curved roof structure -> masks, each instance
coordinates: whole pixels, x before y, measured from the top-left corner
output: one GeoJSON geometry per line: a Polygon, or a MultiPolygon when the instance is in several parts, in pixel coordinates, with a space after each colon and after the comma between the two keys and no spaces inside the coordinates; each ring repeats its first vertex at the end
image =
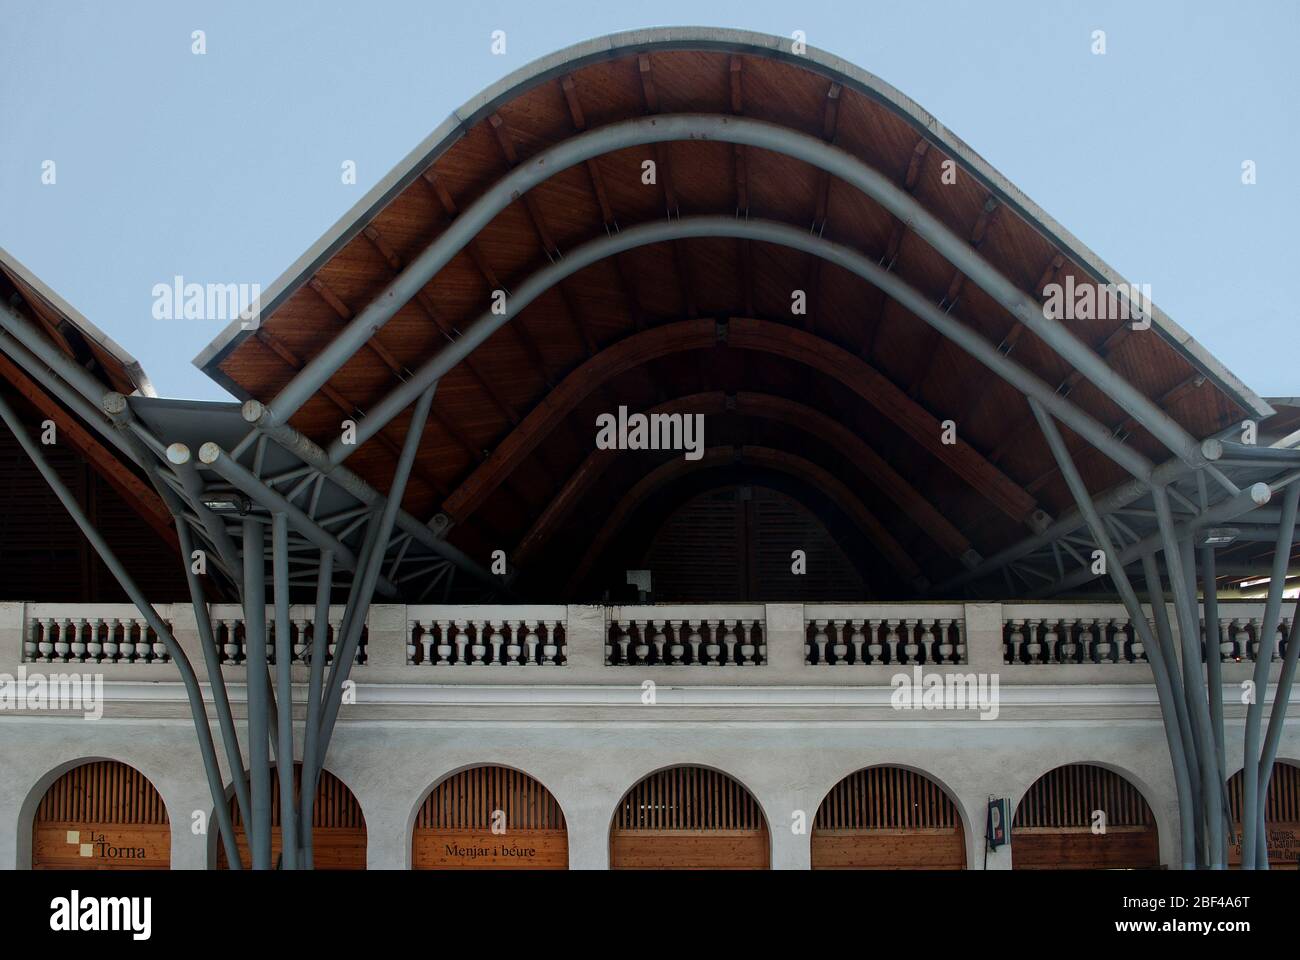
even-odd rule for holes
{"type": "MultiPolygon", "coordinates": [[[[474,329],[473,350],[447,362],[403,504],[410,513],[443,523],[454,542],[475,555],[518,546],[574,475],[590,451],[595,416],[622,406],[643,411],[693,394],[761,392],[833,412],[869,453],[856,455],[793,424],[728,408],[712,423],[725,446],[776,446],[843,477],[932,583],[1041,530],[1073,503],[1025,401],[1027,379],[1074,431],[1088,488],[1098,492],[1174,455],[1196,458],[1194,442],[1273,410],[1155,307],[1147,331],[1106,319],[1035,323],[1047,283],[1123,283],[1118,275],[920,107],[874,76],[814,48],[797,54],[786,39],[730,30],[674,28],[624,33],[576,45],[525,67],[460,108],[271,287],[255,330],[232,325],[195,362],[240,397],[276,406],[294,381],[319,387],[289,405],[290,423],[377,488],[384,489],[399,454],[402,419],[370,430],[415,399],[430,359],[474,329]],[[396,291],[413,294],[389,319],[369,320],[396,291]],[[356,451],[338,446],[344,419],[361,423],[356,451]],[[510,316],[485,325],[495,290],[504,292],[510,316]],[[332,350],[346,362],[313,380],[332,350]],[[941,442],[946,421],[956,426],[957,443],[941,442]]],[[[585,494],[607,514],[648,466],[634,458],[585,494]]]]}

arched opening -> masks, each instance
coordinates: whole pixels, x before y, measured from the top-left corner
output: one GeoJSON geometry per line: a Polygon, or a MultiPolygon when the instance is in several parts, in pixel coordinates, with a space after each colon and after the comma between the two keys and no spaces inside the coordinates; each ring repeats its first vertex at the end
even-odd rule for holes
{"type": "Polygon", "coordinates": [[[568,839],[564,814],[558,802],[544,785],[521,771],[490,764],[463,770],[449,777],[432,790],[419,809],[412,834],[411,863],[413,869],[568,869],[568,839]]]}
{"type": "Polygon", "coordinates": [[[813,825],[811,863],[814,869],[962,870],[966,865],[964,830],[959,810],[942,786],[921,773],[893,766],[881,766],[859,770],[840,780],[821,802],[813,825]]]}
{"type": "MultiPolygon", "coordinates": [[[[1279,759],[1274,766],[1266,797],[1265,808],[1266,842],[1270,869],[1300,869],[1300,765],[1279,759]]],[[[1228,782],[1229,797],[1234,835],[1229,839],[1229,868],[1239,868],[1242,860],[1242,836],[1241,813],[1243,798],[1242,772],[1238,771],[1228,782]]]]}
{"type": "MultiPolygon", "coordinates": [[[[365,819],[355,795],[341,780],[326,770],[322,769],[313,808],[312,839],[313,868],[320,870],[365,870],[367,863],[367,832],[365,819]]],[[[278,777],[273,766],[271,778],[272,798],[272,864],[278,864],[281,853],[281,809],[278,777]]],[[[229,801],[241,862],[246,870],[251,864],[251,855],[237,801],[232,795],[229,801]]],[[[224,847],[218,840],[216,844],[216,869],[228,869],[224,847]]],[[[295,763],[294,773],[295,793],[301,792],[302,763],[295,763]]]]}
{"type": "Polygon", "coordinates": [[[168,869],[170,865],[170,830],[168,814],[160,794],[143,774],[124,763],[108,760],[84,762],[63,774],[47,789],[38,806],[33,823],[32,870],[123,870],[168,869]]]}
{"type": "Polygon", "coordinates": [[[1139,789],[1120,774],[1095,764],[1077,763],[1058,767],[1041,776],[1026,792],[1016,809],[1012,830],[1012,861],[1014,869],[1151,869],[1160,867],[1158,831],[1153,813],[1139,789]]]}
{"type": "Polygon", "coordinates": [[[616,807],[610,833],[610,861],[611,869],[767,869],[770,864],[770,844],[766,819],[756,798],[738,781],[722,772],[702,767],[684,765],[667,768],[648,775],[628,790],[616,807]]]}

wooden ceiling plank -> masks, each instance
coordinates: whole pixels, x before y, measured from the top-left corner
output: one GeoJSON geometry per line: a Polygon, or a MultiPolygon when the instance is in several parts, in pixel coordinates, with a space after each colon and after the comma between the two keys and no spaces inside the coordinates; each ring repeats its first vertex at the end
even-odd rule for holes
{"type": "MultiPolygon", "coordinates": [[[[529,190],[522,198],[528,218],[548,258],[553,260],[563,256],[547,224],[544,214],[533,192],[529,190]]],[[[556,288],[564,307],[564,312],[588,358],[599,350],[587,325],[574,305],[563,280],[556,288]]],[[[508,127],[498,113],[493,113],[488,119],[496,140],[510,168],[516,167],[520,161],[508,127]]]]}
{"type": "MultiPolygon", "coordinates": [[[[554,386],[554,381],[545,362],[543,355],[535,340],[524,324],[517,321],[507,325],[530,358],[536,372],[548,389],[554,386]]],[[[503,290],[507,289],[492,269],[476,237],[466,244],[464,251],[492,290],[503,290]]],[[[458,212],[458,206],[442,181],[431,168],[423,173],[422,179],[432,190],[447,216],[454,219],[458,212]]]]}
{"type": "MultiPolygon", "coordinates": [[[[907,194],[912,194],[919,182],[924,161],[930,149],[930,141],[922,136],[913,148],[903,180],[902,187],[907,194]]],[[[889,299],[883,290],[877,289],[877,300],[875,313],[876,321],[869,335],[864,338],[861,355],[868,362],[874,361],[877,345],[882,328],[884,312],[889,299]]],[[[893,227],[880,263],[887,270],[891,269],[896,261],[907,226],[897,218],[893,218],[893,227]]]]}
{"type": "MultiPolygon", "coordinates": [[[[658,143],[652,145],[655,158],[656,178],[663,192],[665,214],[669,219],[680,218],[680,206],[673,183],[673,176],[668,162],[666,145],[658,143]]],[[[689,264],[683,253],[683,243],[674,239],[670,242],[675,270],[679,282],[684,314],[691,319],[699,315],[693,293],[689,264]]],[[[660,113],[660,104],[654,82],[651,60],[649,54],[639,54],[638,66],[642,87],[644,108],[647,114],[660,113]]]]}
{"type": "MultiPolygon", "coordinates": [[[[940,366],[939,361],[946,351],[947,339],[938,330],[929,330],[927,337],[928,345],[919,352],[920,365],[909,392],[914,399],[921,397],[926,385],[936,369],[940,366]]],[[[971,231],[969,242],[974,250],[979,250],[988,235],[988,231],[1002,207],[995,197],[989,195],[971,231]]],[[[956,306],[966,281],[966,275],[959,270],[953,274],[940,307],[950,312],[956,306]]]]}
{"type": "MultiPolygon", "coordinates": [[[[518,425],[519,414],[489,379],[482,374],[472,357],[466,357],[464,364],[469,373],[511,425],[518,425]]],[[[363,232],[381,255],[387,260],[395,275],[405,269],[407,265],[372,223],[363,232]]],[[[427,292],[423,289],[415,295],[415,301],[448,341],[456,340],[456,334],[441,316],[427,292]]]]}

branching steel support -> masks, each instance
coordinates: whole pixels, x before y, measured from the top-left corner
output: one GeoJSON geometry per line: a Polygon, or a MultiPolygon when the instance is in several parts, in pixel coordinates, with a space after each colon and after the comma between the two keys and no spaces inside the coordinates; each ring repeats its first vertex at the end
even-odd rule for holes
{"type": "Polygon", "coordinates": [[[37,446],[28,435],[21,421],[6,401],[0,398],[0,415],[28,457],[151,628],[163,643],[177,668],[186,692],[214,807],[214,813],[228,858],[238,859],[235,836],[200,687],[187,655],[99,532],[86,516],[79,504],[45,460],[37,446]]]}
{"type": "Polygon", "coordinates": [[[275,623],[275,655],[277,746],[277,769],[280,793],[282,860],[284,869],[296,869],[298,865],[299,841],[296,820],[298,805],[294,790],[294,761],[292,671],[292,653],[288,561],[288,524],[284,513],[274,513],[272,518],[273,566],[273,591],[275,623]]]}
{"type": "Polygon", "coordinates": [[[356,598],[346,632],[333,665],[322,712],[320,738],[320,756],[325,756],[341,704],[344,685],[347,681],[354,661],[371,595],[385,556],[384,546],[388,542],[423,433],[437,384],[427,386],[415,406],[395,472],[387,501],[378,520],[374,544],[366,563],[359,583],[354,582],[352,589],[356,598]]]}
{"type": "Polygon", "coordinates": [[[1029,404],[1075,501],[1089,528],[1108,561],[1108,570],[1133,625],[1147,652],[1160,705],[1180,809],[1180,844],[1183,869],[1194,869],[1197,863],[1194,826],[1195,816],[1188,761],[1175,719],[1176,692],[1173,688],[1161,645],[1152,635],[1138,600],[1104,524],[1054,422],[1041,404],[1031,398],[1029,404]]]}
{"type": "Polygon", "coordinates": [[[305,723],[301,791],[301,807],[300,826],[303,849],[303,867],[310,870],[313,866],[313,830],[315,785],[317,780],[319,727],[325,661],[328,649],[329,621],[333,568],[333,553],[326,550],[321,552],[317,583],[311,652],[309,688],[305,723]]]}
{"type": "MultiPolygon", "coordinates": [[[[1260,780],[1262,765],[1260,734],[1263,714],[1263,704],[1271,664],[1276,646],[1276,636],[1286,572],[1292,546],[1300,494],[1300,483],[1294,483],[1285,491],[1273,560],[1273,569],[1265,607],[1265,611],[1256,649],[1253,676],[1253,695],[1248,702],[1244,736],[1242,816],[1243,820],[1242,869],[1253,869],[1259,861],[1258,845],[1265,828],[1260,811],[1262,787],[1260,780]]],[[[1273,709],[1276,714],[1279,702],[1275,700],[1273,709]]]]}
{"type": "Polygon", "coordinates": [[[264,537],[262,522],[252,517],[243,520],[244,612],[247,688],[247,712],[248,742],[253,818],[245,824],[253,870],[271,869],[271,803],[269,717],[270,686],[266,667],[264,537]]]}
{"type": "Polygon", "coordinates": [[[1189,576],[1183,569],[1177,534],[1164,488],[1156,487],[1152,491],[1179,629],[1186,700],[1201,776],[1201,798],[1204,810],[1205,840],[1208,863],[1213,869],[1223,869],[1223,786],[1226,775],[1218,766],[1204,684],[1201,656],[1201,633],[1195,598],[1189,591],[1189,576]]]}

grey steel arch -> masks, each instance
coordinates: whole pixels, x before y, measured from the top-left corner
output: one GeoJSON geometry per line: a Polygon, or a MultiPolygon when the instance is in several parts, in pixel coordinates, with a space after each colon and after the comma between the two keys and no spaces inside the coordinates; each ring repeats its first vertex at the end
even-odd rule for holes
{"type": "MultiPolygon", "coordinates": [[[[699,237],[746,238],[799,249],[840,266],[881,289],[1024,394],[1034,397],[1056,416],[1143,482],[1151,477],[1153,466],[1145,456],[1115,439],[1110,430],[1056,392],[1052,387],[999,351],[979,334],[950,316],[899,277],[853,249],[784,223],[719,216],[701,216],[644,223],[588,242],[528,277],[508,300],[506,313],[498,315],[488,310],[466,329],[462,337],[444,347],[409,378],[373,407],[357,425],[355,445],[336,439],[328,450],[330,463],[338,464],[411,403],[418,394],[441,377],[526,306],[565,277],[619,252],[666,240],[699,237]]],[[[271,406],[263,412],[263,419],[278,420],[271,406]]]]}
{"type": "MultiPolygon", "coordinates": [[[[564,169],[609,152],[631,146],[692,139],[721,141],[772,150],[805,161],[839,178],[881,203],[1109,396],[1189,465],[1198,466],[1206,460],[1196,440],[1061,324],[1044,316],[1040,305],[991,265],[970,245],[929,212],[915,198],[858,158],[817,138],[772,123],[725,115],[681,114],[648,117],[614,123],[575,136],[543,152],[508,173],[465,210],[323,348],[266,406],[271,422],[285,423],[356,352],[497,215],[530,189],[564,169]]],[[[446,346],[439,355],[458,361],[479,344],[472,332],[446,346]]],[[[386,416],[375,413],[385,425],[395,412],[381,404],[386,416]]],[[[940,331],[955,341],[952,331],[940,331]]]]}

